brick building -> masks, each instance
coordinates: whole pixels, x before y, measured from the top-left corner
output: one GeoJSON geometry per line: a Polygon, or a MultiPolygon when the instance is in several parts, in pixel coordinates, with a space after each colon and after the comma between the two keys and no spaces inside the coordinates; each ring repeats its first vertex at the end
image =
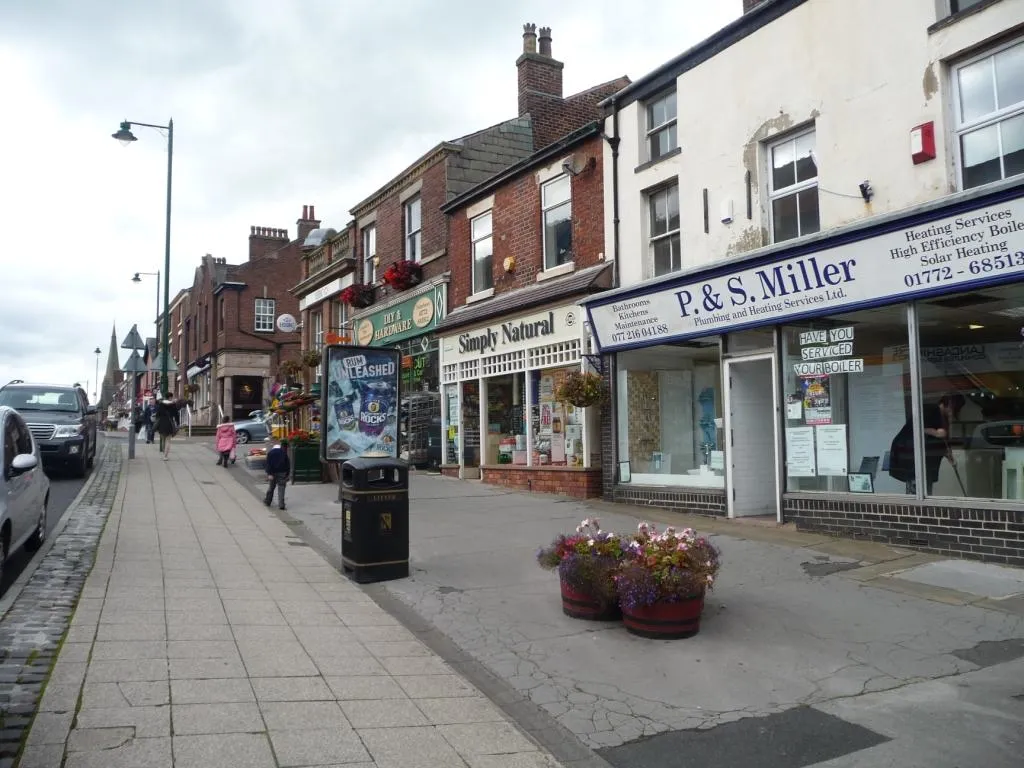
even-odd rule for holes
{"type": "Polygon", "coordinates": [[[442,209],[449,216],[450,311],[438,326],[443,385],[444,473],[519,488],[565,493],[576,497],[599,496],[601,489],[600,430],[598,408],[579,409],[559,400],[556,393],[567,372],[580,370],[588,351],[579,297],[610,287],[610,270],[604,260],[603,143],[599,122],[590,122],[453,200],[442,209]]]}
{"type": "MultiPolygon", "coordinates": [[[[450,271],[448,218],[441,207],[534,154],[539,149],[601,116],[598,102],[628,84],[628,78],[619,78],[567,97],[562,94],[563,63],[552,58],[550,28],[541,28],[539,42],[535,24],[524,25],[522,53],[516,61],[518,84],[518,116],[501,123],[437,145],[349,211],[354,218],[352,241],[355,289],[361,294],[347,317],[351,321],[353,344],[396,347],[403,352],[403,382],[407,408],[414,400],[433,403],[429,431],[440,427],[440,370],[436,326],[447,314],[450,271]],[[387,269],[393,265],[402,272],[393,280],[387,269]]],[[[425,456],[426,435],[409,432],[410,459],[419,464],[425,456]]],[[[343,280],[332,285],[339,294],[346,286],[343,280]]]]}
{"type": "Polygon", "coordinates": [[[255,227],[250,229],[248,261],[233,266],[224,259],[206,255],[196,269],[189,302],[191,311],[182,324],[182,343],[185,377],[194,390],[193,397],[197,424],[214,424],[222,412],[234,419],[243,418],[251,411],[263,408],[269,400],[270,385],[277,378],[280,365],[285,359],[297,359],[301,351],[300,337],[295,333],[279,331],[276,320],[283,314],[298,315],[298,300],[288,290],[300,280],[302,272],[301,244],[320,223],[312,217],[312,209],[307,205],[297,223],[297,238],[291,241],[286,229],[255,227]]]}

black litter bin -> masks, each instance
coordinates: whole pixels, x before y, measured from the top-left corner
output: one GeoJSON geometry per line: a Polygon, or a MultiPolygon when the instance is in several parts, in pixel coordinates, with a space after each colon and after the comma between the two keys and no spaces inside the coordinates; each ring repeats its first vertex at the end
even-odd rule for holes
{"type": "Polygon", "coordinates": [[[408,468],[405,462],[388,458],[357,458],[343,462],[341,469],[339,497],[342,505],[342,558],[344,569],[355,582],[368,583],[409,577],[409,531],[408,468]]]}

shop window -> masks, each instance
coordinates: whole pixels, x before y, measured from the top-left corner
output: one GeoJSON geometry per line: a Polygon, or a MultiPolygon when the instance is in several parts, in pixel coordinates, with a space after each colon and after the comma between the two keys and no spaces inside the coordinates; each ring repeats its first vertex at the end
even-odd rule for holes
{"type": "Polygon", "coordinates": [[[445,384],[444,391],[444,403],[446,422],[446,433],[443,438],[445,447],[443,463],[451,465],[459,464],[458,449],[460,420],[459,415],[458,392],[458,383],[445,384]]]}
{"type": "Polygon", "coordinates": [[[669,187],[651,193],[648,199],[650,222],[650,246],[654,277],[681,270],[680,212],[679,207],[679,189],[677,183],[669,187]]]}
{"type": "Polygon", "coordinates": [[[488,465],[517,463],[526,466],[526,423],[525,419],[526,395],[526,374],[522,372],[489,377],[485,380],[486,388],[486,439],[484,463],[488,465]]]}
{"type": "Polygon", "coordinates": [[[567,466],[580,467],[584,465],[583,442],[583,429],[585,409],[581,409],[558,399],[558,392],[569,371],[579,371],[579,362],[574,365],[528,371],[531,389],[531,424],[532,444],[530,448],[532,466],[567,466]]]}
{"type": "Polygon", "coordinates": [[[773,242],[777,243],[818,232],[820,228],[817,163],[814,154],[816,133],[812,130],[794,136],[790,136],[769,146],[769,196],[770,200],[773,242]]]}
{"type": "Polygon", "coordinates": [[[719,340],[712,338],[679,345],[663,345],[618,354],[618,396],[616,405],[619,433],[619,461],[629,461],[631,483],[645,485],[680,486],[725,489],[722,384],[719,340]]]}
{"type": "Polygon", "coordinates": [[[493,287],[493,272],[492,267],[493,249],[492,226],[492,213],[489,211],[471,220],[471,229],[473,268],[473,293],[480,293],[493,287]]]}
{"type": "Polygon", "coordinates": [[[924,433],[924,487],[919,489],[925,496],[1024,500],[1024,349],[1021,342],[1024,323],[1024,286],[1016,285],[918,302],[921,384],[921,429],[924,433]]]}
{"type": "Polygon", "coordinates": [[[572,212],[570,176],[563,175],[541,186],[543,229],[544,269],[547,270],[572,261],[572,212]]]}
{"type": "Polygon", "coordinates": [[[963,189],[967,189],[1024,173],[1024,41],[1019,40],[1014,43],[989,52],[956,67],[954,79],[956,91],[956,118],[963,189]]]}
{"type": "Polygon", "coordinates": [[[791,492],[815,491],[905,494],[908,490],[897,466],[890,474],[893,440],[911,417],[911,394],[906,305],[837,315],[782,327],[782,375],[786,489],[791,492]]]}

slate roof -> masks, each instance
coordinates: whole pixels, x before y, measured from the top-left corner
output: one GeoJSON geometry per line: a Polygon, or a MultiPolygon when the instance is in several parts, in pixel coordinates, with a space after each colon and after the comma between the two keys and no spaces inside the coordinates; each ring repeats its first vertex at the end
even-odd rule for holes
{"type": "Polygon", "coordinates": [[[514,118],[450,142],[460,148],[448,157],[447,177],[447,200],[450,200],[533,154],[533,131],[530,116],[514,118]]]}
{"type": "Polygon", "coordinates": [[[561,298],[579,294],[600,292],[610,287],[611,277],[611,263],[606,263],[580,270],[571,275],[501,294],[491,299],[453,309],[437,326],[437,331],[448,330],[465,326],[480,321],[511,314],[530,308],[551,303],[561,298]]]}

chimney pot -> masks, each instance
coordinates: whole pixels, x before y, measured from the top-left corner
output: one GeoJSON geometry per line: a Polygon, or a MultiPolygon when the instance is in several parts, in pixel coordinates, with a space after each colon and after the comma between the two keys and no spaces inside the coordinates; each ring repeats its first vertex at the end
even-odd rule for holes
{"type": "Polygon", "coordinates": [[[250,229],[250,235],[252,236],[256,234],[256,228],[255,226],[251,226],[250,229]]]}
{"type": "Polygon", "coordinates": [[[308,205],[304,205],[303,208],[302,216],[303,220],[307,219],[308,217],[308,205]]]}
{"type": "Polygon", "coordinates": [[[531,23],[523,24],[523,53],[536,53],[537,47],[536,24],[531,23]]]}
{"type": "Polygon", "coordinates": [[[541,27],[539,37],[539,51],[540,55],[550,58],[552,56],[551,41],[551,27],[541,27]]]}
{"type": "Polygon", "coordinates": [[[316,219],[313,205],[309,205],[309,218],[310,220],[314,220],[316,219]]]}

